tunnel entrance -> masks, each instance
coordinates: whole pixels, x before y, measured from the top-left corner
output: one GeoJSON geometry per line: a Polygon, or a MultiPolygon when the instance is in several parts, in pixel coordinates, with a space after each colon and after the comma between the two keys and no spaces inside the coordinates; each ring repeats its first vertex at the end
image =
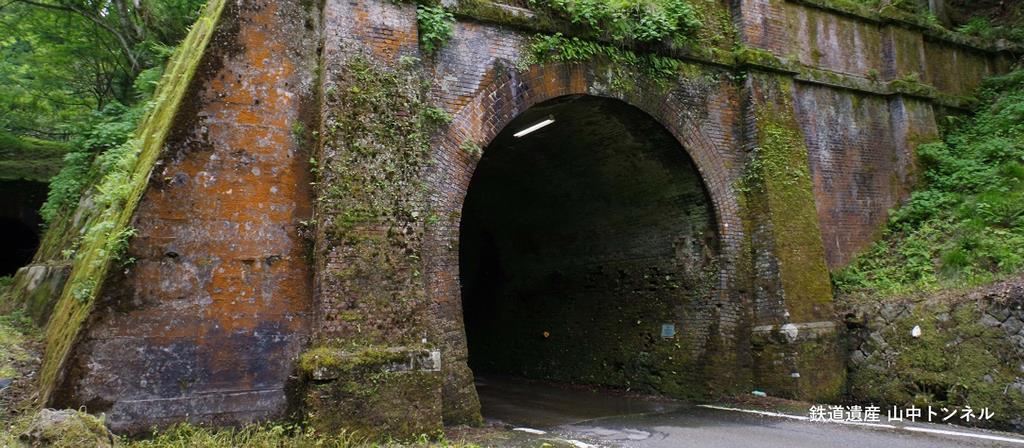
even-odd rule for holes
{"type": "Polygon", "coordinates": [[[42,182],[15,180],[17,181],[0,181],[0,230],[3,236],[3,241],[0,245],[0,277],[14,275],[18,269],[30,263],[39,245],[41,219],[38,212],[46,198],[48,185],[42,182]]]}
{"type": "Polygon", "coordinates": [[[462,297],[470,366],[476,376],[509,376],[655,392],[680,397],[703,396],[705,349],[715,321],[710,298],[718,278],[717,263],[719,248],[712,203],[694,163],[673,136],[649,115],[619,100],[587,96],[562,97],[534,106],[511,122],[486,148],[471,181],[463,208],[459,243],[462,297]],[[548,120],[555,121],[522,137],[514,135],[548,120]]]}
{"type": "Polygon", "coordinates": [[[20,220],[11,218],[0,218],[0,231],[4,236],[4,241],[0,250],[0,276],[12,276],[17,270],[30,262],[39,244],[38,236],[35,229],[30,227],[20,220]]]}

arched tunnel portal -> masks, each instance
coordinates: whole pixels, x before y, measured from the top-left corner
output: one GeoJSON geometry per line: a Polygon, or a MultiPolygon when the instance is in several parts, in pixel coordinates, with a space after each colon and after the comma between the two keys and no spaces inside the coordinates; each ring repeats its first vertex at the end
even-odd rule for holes
{"type": "Polygon", "coordinates": [[[460,277],[470,365],[475,375],[502,375],[643,390],[683,397],[703,396],[705,347],[715,331],[712,298],[718,276],[719,247],[714,208],[699,171],[679,142],[657,121],[642,111],[616,99],[579,95],[558,98],[533,106],[509,123],[490,143],[477,166],[464,203],[460,231],[460,277]],[[524,136],[521,131],[554,120],[524,136]]]}

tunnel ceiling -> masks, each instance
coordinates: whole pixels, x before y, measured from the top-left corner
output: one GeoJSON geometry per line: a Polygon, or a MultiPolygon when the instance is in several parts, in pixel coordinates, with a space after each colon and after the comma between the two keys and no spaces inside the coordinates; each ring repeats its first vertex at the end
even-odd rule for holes
{"type": "MultiPolygon", "coordinates": [[[[473,178],[464,207],[460,248],[461,275],[471,363],[475,368],[536,377],[610,384],[627,383],[637,370],[626,366],[637,363],[636,353],[659,349],[661,324],[673,322],[699,340],[700,296],[707,294],[710,268],[717,249],[712,207],[695,166],[671,134],[646,114],[617,100],[585,96],[557,99],[534,107],[513,121],[486,149],[473,178]],[[512,134],[550,116],[556,122],[520,139],[512,134]],[[604,351],[586,348],[596,342],[606,342],[604,351]]],[[[656,362],[650,369],[669,368],[656,362]]],[[[688,358],[681,350],[674,360],[688,358]]]]}

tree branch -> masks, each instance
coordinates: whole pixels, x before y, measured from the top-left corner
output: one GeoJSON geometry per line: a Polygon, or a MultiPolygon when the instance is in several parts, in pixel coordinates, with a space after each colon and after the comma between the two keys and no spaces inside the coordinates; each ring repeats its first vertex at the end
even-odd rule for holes
{"type": "Polygon", "coordinates": [[[139,71],[140,65],[127,38],[100,18],[81,9],[72,5],[54,4],[40,2],[32,0],[12,0],[17,2],[32,6],[59,11],[73,13],[78,15],[94,23],[114,36],[118,41],[124,55],[130,62],[133,71],[139,71]]]}

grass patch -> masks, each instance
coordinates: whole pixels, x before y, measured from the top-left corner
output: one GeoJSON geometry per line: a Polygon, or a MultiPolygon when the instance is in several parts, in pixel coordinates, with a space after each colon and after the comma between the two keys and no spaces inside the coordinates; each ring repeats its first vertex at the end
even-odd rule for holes
{"type": "MultiPolygon", "coordinates": [[[[480,445],[459,441],[451,441],[442,436],[438,438],[423,435],[410,442],[400,443],[387,441],[375,443],[370,443],[356,433],[344,431],[336,434],[324,434],[302,425],[287,423],[251,424],[240,428],[213,429],[189,424],[180,424],[153,434],[142,439],[117,438],[115,446],[127,448],[292,448],[409,447],[451,448],[472,448],[480,445]]],[[[23,418],[9,428],[0,431],[0,446],[18,448],[32,446],[18,437],[29,428],[31,418],[23,418]]],[[[67,440],[58,437],[51,440],[51,446],[77,447],[86,445],[76,444],[79,439],[88,439],[71,434],[67,440]]],[[[86,415],[83,421],[100,421],[86,415]]]]}
{"type": "Polygon", "coordinates": [[[28,361],[30,356],[24,345],[30,339],[39,337],[29,317],[19,312],[8,315],[0,316],[0,379],[13,379],[20,376],[15,364],[28,361]]]}
{"type": "Polygon", "coordinates": [[[330,435],[318,433],[311,429],[289,424],[276,424],[252,425],[234,429],[212,429],[186,424],[182,424],[160,432],[148,439],[131,441],[125,440],[122,446],[129,448],[193,448],[247,447],[256,448],[302,447],[340,448],[365,446],[362,440],[352,433],[345,433],[330,435]]]}

